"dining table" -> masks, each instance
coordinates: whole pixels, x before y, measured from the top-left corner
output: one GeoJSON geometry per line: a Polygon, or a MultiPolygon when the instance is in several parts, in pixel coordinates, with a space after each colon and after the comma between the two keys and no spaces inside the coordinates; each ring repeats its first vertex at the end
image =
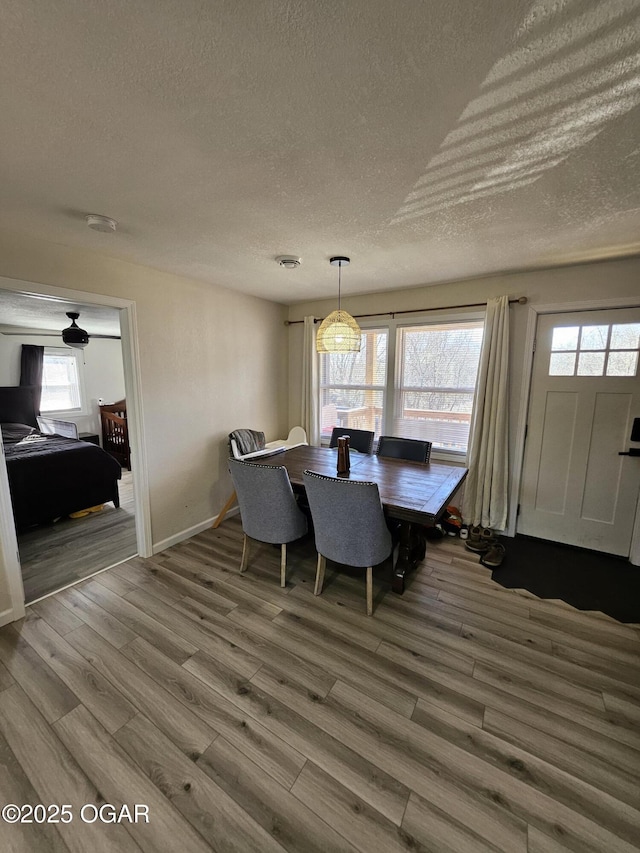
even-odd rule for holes
{"type": "MultiPolygon", "coordinates": [[[[432,461],[424,463],[361,453],[350,450],[350,470],[339,478],[377,483],[385,516],[397,522],[399,536],[397,556],[393,571],[392,590],[402,595],[406,576],[426,555],[427,528],[433,527],[444,514],[467,475],[469,469],[459,465],[432,461]]],[[[337,477],[337,449],[303,445],[250,459],[253,464],[272,466],[285,466],[295,492],[304,492],[304,471],[309,470],[323,475],[337,477]]]]}

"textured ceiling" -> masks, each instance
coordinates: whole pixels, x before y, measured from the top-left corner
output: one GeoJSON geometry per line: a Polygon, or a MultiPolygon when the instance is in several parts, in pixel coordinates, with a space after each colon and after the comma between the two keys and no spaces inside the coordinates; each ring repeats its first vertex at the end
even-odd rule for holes
{"type": "Polygon", "coordinates": [[[335,294],[337,276],[327,260],[333,254],[349,254],[353,262],[343,276],[344,294],[422,285],[496,272],[640,253],[640,0],[404,0],[399,4],[380,0],[137,0],[3,0],[0,34],[0,229],[84,248],[286,303],[335,294]],[[85,213],[102,213],[120,221],[117,234],[94,233],[84,225],[85,213]],[[281,270],[273,258],[286,253],[304,258],[296,271],[281,270]]]}

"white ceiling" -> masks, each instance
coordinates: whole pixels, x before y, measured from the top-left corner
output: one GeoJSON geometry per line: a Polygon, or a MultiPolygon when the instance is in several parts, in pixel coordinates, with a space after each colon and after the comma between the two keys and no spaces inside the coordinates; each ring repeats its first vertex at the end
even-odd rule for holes
{"type": "Polygon", "coordinates": [[[3,0],[0,34],[0,229],[99,252],[286,303],[336,294],[337,276],[327,259],[334,254],[350,255],[353,263],[343,274],[343,294],[410,287],[497,272],[640,253],[640,0],[346,0],[65,0],[3,0]],[[92,233],[83,222],[86,213],[106,214],[120,222],[117,234],[92,233]],[[303,257],[299,270],[282,270],[273,259],[283,253],[303,257]]]}
{"type": "MultiPolygon", "coordinates": [[[[76,322],[78,326],[86,331],[92,336],[120,336],[119,309],[96,305],[85,305],[81,303],[49,297],[42,297],[0,289],[0,334],[16,335],[28,330],[32,332],[53,331],[57,335],[71,325],[71,320],[66,316],[66,312],[74,311],[80,314],[76,322]]],[[[43,345],[52,346],[56,344],[50,339],[42,341],[43,345]]]]}

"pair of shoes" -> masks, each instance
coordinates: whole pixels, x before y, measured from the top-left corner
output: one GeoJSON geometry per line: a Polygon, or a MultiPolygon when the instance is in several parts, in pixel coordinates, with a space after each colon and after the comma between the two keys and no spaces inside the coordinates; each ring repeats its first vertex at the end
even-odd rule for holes
{"type": "Polygon", "coordinates": [[[491,529],[474,526],[469,529],[468,538],[465,544],[466,549],[478,553],[484,553],[495,542],[495,538],[491,529]]]}
{"type": "Polygon", "coordinates": [[[69,514],[69,518],[81,518],[95,512],[101,511],[104,505],[102,504],[91,507],[75,512],[69,514]]]}
{"type": "Polygon", "coordinates": [[[494,568],[500,566],[506,554],[506,549],[504,545],[497,541],[492,545],[491,545],[487,551],[480,556],[480,563],[487,567],[494,568]]]}

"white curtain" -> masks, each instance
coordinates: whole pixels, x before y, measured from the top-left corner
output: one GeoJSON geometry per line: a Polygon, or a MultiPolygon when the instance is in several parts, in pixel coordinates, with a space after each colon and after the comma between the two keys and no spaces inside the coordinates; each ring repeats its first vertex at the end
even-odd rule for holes
{"type": "Polygon", "coordinates": [[[508,497],[508,401],[509,327],[509,301],[507,295],[490,300],[487,304],[484,339],[481,353],[468,459],[469,473],[466,479],[463,506],[463,516],[467,523],[504,531],[507,525],[508,497]]]}
{"type": "Polygon", "coordinates": [[[302,400],[301,423],[307,434],[307,439],[310,445],[320,446],[319,406],[318,357],[316,349],[316,330],[313,316],[305,316],[304,321],[304,330],[302,368],[302,400]]]}

